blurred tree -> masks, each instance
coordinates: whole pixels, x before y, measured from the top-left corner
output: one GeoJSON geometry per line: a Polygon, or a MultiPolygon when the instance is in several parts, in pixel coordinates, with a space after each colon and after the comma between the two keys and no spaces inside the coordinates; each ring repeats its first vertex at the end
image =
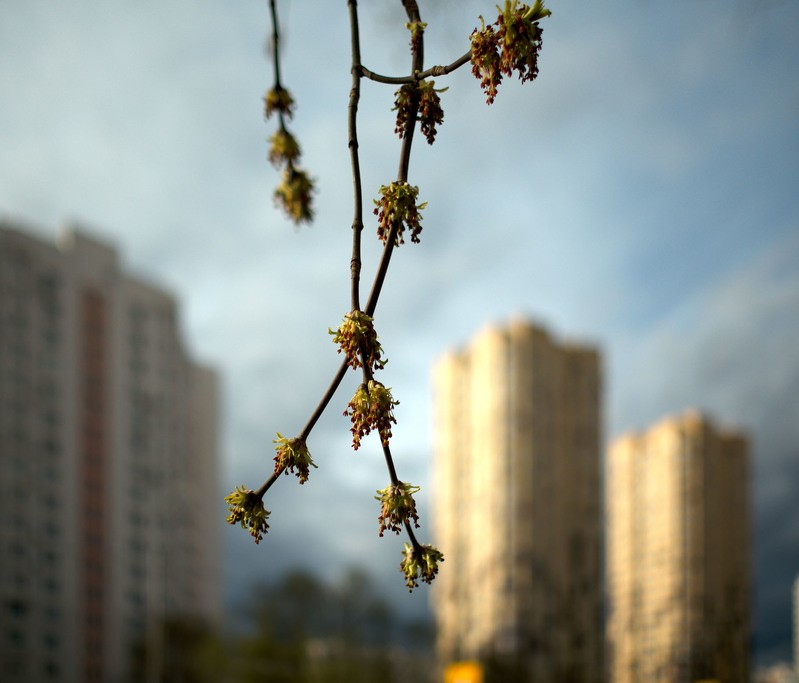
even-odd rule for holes
{"type": "MultiPolygon", "coordinates": [[[[230,680],[245,683],[278,683],[285,681],[304,683],[351,683],[400,680],[399,670],[407,670],[403,649],[395,642],[407,626],[397,626],[398,619],[369,576],[361,569],[351,569],[334,585],[326,584],[305,569],[292,571],[274,584],[263,586],[257,591],[252,608],[253,633],[233,644],[229,670],[230,680]]],[[[419,677],[414,676],[413,680],[425,680],[423,671],[419,677]]]]}
{"type": "Polygon", "coordinates": [[[427,680],[431,669],[432,628],[430,622],[422,620],[403,621],[396,615],[366,571],[352,568],[332,586],[305,569],[292,570],[275,583],[262,585],[252,592],[253,597],[243,610],[250,619],[246,634],[225,638],[201,622],[190,619],[170,618],[159,626],[158,639],[152,632],[134,645],[133,666],[130,679],[133,683],[357,683],[427,680]]]}
{"type": "Polygon", "coordinates": [[[225,644],[208,625],[198,619],[171,617],[155,628],[160,629],[160,633],[149,633],[135,643],[133,649],[131,680],[136,683],[218,683],[225,680],[228,662],[225,644]]]}

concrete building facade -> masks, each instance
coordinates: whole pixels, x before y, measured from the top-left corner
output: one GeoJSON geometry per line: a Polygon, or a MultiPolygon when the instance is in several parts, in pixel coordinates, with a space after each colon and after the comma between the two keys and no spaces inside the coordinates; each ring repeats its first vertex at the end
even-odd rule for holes
{"type": "Polygon", "coordinates": [[[436,543],[447,559],[431,591],[437,626],[437,655],[442,666],[461,660],[478,660],[485,665],[489,680],[576,683],[602,682],[604,641],[602,632],[600,435],[601,377],[599,353],[593,348],[556,343],[544,329],[516,319],[504,328],[485,328],[464,351],[447,354],[438,363],[434,372],[435,436],[434,470],[435,484],[434,518],[436,543]]]}
{"type": "Polygon", "coordinates": [[[749,679],[750,568],[749,471],[747,439],[739,433],[719,430],[707,417],[692,411],[678,417],[663,420],[644,433],[626,435],[616,440],[609,449],[606,472],[608,620],[609,668],[612,683],[689,683],[709,679],[725,683],[746,683],[749,679]]]}
{"type": "Polygon", "coordinates": [[[0,668],[3,682],[54,681],[92,683],[128,681],[137,665],[142,676],[158,673],[163,655],[163,622],[166,616],[200,618],[213,623],[221,617],[217,472],[217,382],[214,372],[191,361],[178,331],[178,303],[164,291],[123,272],[115,250],[77,231],[66,232],[58,245],[46,243],[6,222],[0,224],[0,565],[0,668]]]}

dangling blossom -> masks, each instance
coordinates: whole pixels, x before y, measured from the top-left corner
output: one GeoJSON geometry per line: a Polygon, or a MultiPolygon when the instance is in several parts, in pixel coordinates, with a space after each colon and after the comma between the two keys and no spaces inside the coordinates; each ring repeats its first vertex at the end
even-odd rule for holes
{"type": "Polygon", "coordinates": [[[403,482],[397,482],[397,484],[391,484],[385,488],[377,491],[375,499],[381,501],[381,513],[379,517],[379,536],[383,536],[386,530],[400,533],[402,524],[413,522],[418,529],[418,516],[413,495],[419,491],[420,487],[403,482]]]}
{"type": "Polygon", "coordinates": [[[387,446],[392,433],[391,424],[397,424],[393,414],[393,407],[400,403],[393,399],[390,388],[386,387],[381,383],[371,379],[367,384],[361,384],[343,414],[350,417],[352,425],[351,430],[353,437],[353,449],[358,450],[362,438],[375,429],[380,435],[383,446],[387,446]]]}
{"type": "Polygon", "coordinates": [[[275,474],[283,470],[287,474],[291,471],[296,473],[300,484],[304,484],[308,480],[310,467],[318,468],[311,458],[310,453],[304,440],[300,438],[287,439],[278,432],[277,439],[273,440],[277,454],[274,458],[275,464],[275,474]]]}
{"type": "Polygon", "coordinates": [[[366,360],[366,365],[374,371],[383,368],[387,361],[382,358],[382,349],[375,331],[372,317],[359,310],[353,310],[345,315],[341,324],[336,330],[328,329],[328,333],[333,335],[333,342],[339,346],[338,353],[344,353],[348,365],[355,370],[362,367],[362,354],[366,360]]]}
{"type": "Polygon", "coordinates": [[[312,197],[314,186],[312,181],[305,172],[296,168],[289,164],[283,173],[280,183],[274,193],[275,201],[296,224],[304,222],[311,222],[313,218],[312,197]]]}
{"type": "Polygon", "coordinates": [[[419,234],[422,229],[421,222],[422,218],[420,211],[427,207],[427,202],[417,205],[416,200],[419,190],[418,186],[411,186],[406,182],[393,182],[389,185],[380,187],[381,198],[374,201],[376,207],[373,212],[378,216],[378,236],[385,245],[389,237],[392,226],[397,225],[395,241],[396,247],[404,243],[403,233],[406,228],[411,231],[411,240],[415,243],[420,243],[419,234]]]}
{"type": "Polygon", "coordinates": [[[224,498],[229,507],[229,513],[226,519],[228,523],[234,525],[238,523],[253,536],[257,545],[268,530],[269,526],[267,521],[270,513],[263,505],[262,498],[252,491],[245,489],[243,484],[224,498]]]}
{"type": "Polygon", "coordinates": [[[438,563],[445,561],[442,553],[432,545],[419,545],[419,552],[411,545],[405,542],[403,553],[403,559],[400,566],[402,572],[405,576],[406,585],[410,593],[418,584],[419,580],[431,584],[438,572],[438,563]]]}
{"type": "Polygon", "coordinates": [[[265,118],[269,119],[273,113],[278,112],[288,118],[292,117],[295,103],[289,91],[282,87],[274,87],[268,91],[264,97],[264,112],[265,118]]]}

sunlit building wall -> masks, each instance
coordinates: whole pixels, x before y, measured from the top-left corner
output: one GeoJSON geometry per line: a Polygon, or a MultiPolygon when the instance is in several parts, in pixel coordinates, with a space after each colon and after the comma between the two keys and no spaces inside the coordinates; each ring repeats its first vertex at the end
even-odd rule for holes
{"type": "Polygon", "coordinates": [[[165,292],[123,272],[114,249],[73,230],[56,245],[45,243],[8,224],[0,224],[0,558],[0,677],[5,683],[37,681],[95,682],[124,681],[135,666],[152,678],[163,664],[163,620],[167,615],[217,621],[221,610],[217,522],[217,391],[215,373],[192,362],[179,335],[176,302],[165,292]]]}
{"type": "Polygon", "coordinates": [[[502,680],[533,680],[539,683],[603,681],[603,642],[602,627],[600,469],[600,362],[596,349],[556,343],[544,329],[516,319],[504,328],[485,328],[464,351],[444,355],[435,368],[435,528],[437,544],[447,558],[433,586],[433,602],[437,625],[437,652],[441,666],[460,660],[480,660],[502,680]]]}
{"type": "Polygon", "coordinates": [[[749,473],[747,440],[741,434],[720,430],[707,418],[693,411],[676,418],[665,419],[644,433],[621,436],[609,449],[606,480],[609,669],[612,683],[688,683],[701,680],[716,680],[726,683],[746,683],[749,679],[750,562],[749,473]]]}

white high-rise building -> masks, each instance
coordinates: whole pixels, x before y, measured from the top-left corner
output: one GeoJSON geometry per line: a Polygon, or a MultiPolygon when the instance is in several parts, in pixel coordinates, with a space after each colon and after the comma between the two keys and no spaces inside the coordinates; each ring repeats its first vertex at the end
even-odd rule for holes
{"type": "Polygon", "coordinates": [[[445,355],[435,368],[435,543],[447,558],[433,586],[432,597],[437,625],[437,654],[442,666],[462,660],[477,660],[484,665],[490,680],[565,683],[599,683],[604,680],[602,614],[601,546],[602,523],[600,471],[601,369],[597,349],[555,341],[546,331],[521,319],[506,326],[482,330],[465,350],[445,355]]]}
{"type": "Polygon", "coordinates": [[[6,222],[0,222],[0,670],[3,683],[46,681],[93,683],[125,681],[136,666],[157,674],[163,654],[163,621],[168,616],[217,621],[221,615],[217,489],[217,384],[214,372],[191,361],[178,331],[178,304],[168,293],[124,272],[114,249],[77,231],[66,232],[58,245],[46,243],[6,222]],[[146,661],[134,662],[134,652],[146,649],[146,661]]]}
{"type": "Polygon", "coordinates": [[[643,433],[630,433],[615,440],[609,450],[606,469],[608,622],[610,680],[614,683],[709,681],[740,683],[749,682],[750,565],[750,482],[748,441],[742,433],[718,428],[709,418],[693,410],[682,415],[663,419],[643,433]]]}

